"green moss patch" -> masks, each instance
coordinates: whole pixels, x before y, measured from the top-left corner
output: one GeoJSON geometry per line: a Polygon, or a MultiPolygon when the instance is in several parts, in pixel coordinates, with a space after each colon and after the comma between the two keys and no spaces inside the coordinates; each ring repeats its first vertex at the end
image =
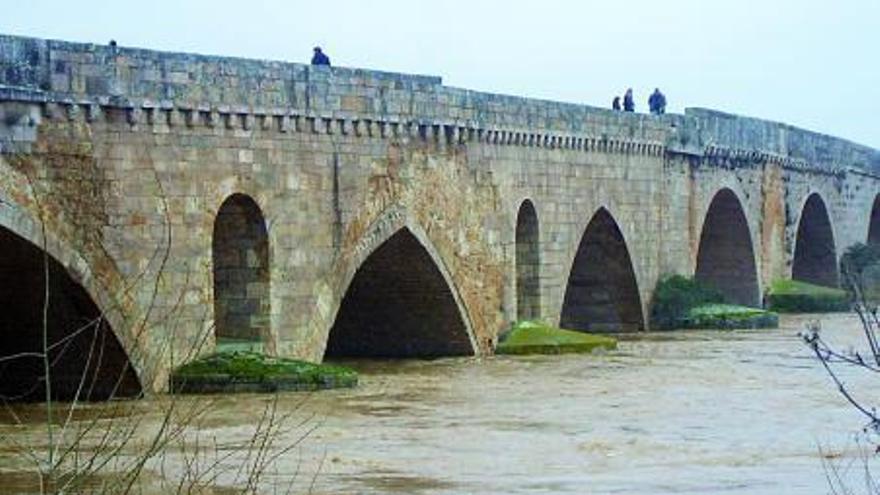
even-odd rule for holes
{"type": "Polygon", "coordinates": [[[496,354],[513,354],[517,355],[534,354],[587,353],[599,349],[616,349],[617,341],[613,338],[551,327],[538,322],[523,321],[516,324],[511,331],[503,336],[496,349],[496,354]]]}
{"type": "Polygon", "coordinates": [[[357,386],[357,374],[354,370],[344,367],[310,363],[292,359],[271,357],[254,351],[225,351],[197,359],[176,369],[171,375],[171,389],[173,393],[212,393],[306,391],[357,386]]]}
{"type": "Polygon", "coordinates": [[[793,280],[779,280],[772,283],[767,295],[767,305],[769,309],[779,312],[794,313],[826,312],[849,311],[850,305],[848,295],[844,290],[820,286],[793,280]]]}
{"type": "Polygon", "coordinates": [[[690,309],[682,322],[682,328],[699,329],[730,329],[753,328],[777,328],[779,322],[778,315],[773,312],[757,308],[736,305],[715,303],[698,306],[690,309]]]}

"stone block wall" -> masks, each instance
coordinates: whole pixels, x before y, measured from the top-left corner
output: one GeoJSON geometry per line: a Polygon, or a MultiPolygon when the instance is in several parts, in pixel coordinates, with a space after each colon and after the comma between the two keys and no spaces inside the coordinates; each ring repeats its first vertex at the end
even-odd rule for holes
{"type": "MultiPolygon", "coordinates": [[[[660,117],[620,113],[586,106],[491,94],[443,86],[440,78],[185,54],[0,36],[0,225],[34,241],[34,218],[44,218],[53,240],[51,251],[112,316],[111,322],[149,388],[162,389],[168,368],[214,346],[214,327],[225,317],[215,307],[219,299],[215,226],[221,205],[235,194],[249,198],[261,212],[266,232],[266,247],[244,247],[234,257],[256,277],[242,281],[243,305],[266,311],[246,324],[265,338],[271,352],[320,361],[350,286],[362,267],[404,268],[423,251],[449,291],[444,308],[461,319],[449,343],[467,344],[474,353],[489,353],[499,333],[517,319],[517,214],[526,199],[535,207],[538,259],[535,305],[528,312],[550,323],[559,323],[568,282],[581,240],[597,212],[607,212],[631,260],[637,295],[614,295],[635,302],[646,321],[654,284],[664,273],[694,274],[708,206],[721,189],[730,189],[743,207],[761,290],[775,278],[790,276],[799,216],[808,195],[817,191],[827,204],[839,254],[845,246],[866,237],[871,207],[880,188],[876,150],[780,124],[702,110],[660,117]],[[370,257],[405,228],[420,248],[394,251],[402,265],[383,265],[370,257]]],[[[376,278],[356,282],[371,294],[376,278]]]]}

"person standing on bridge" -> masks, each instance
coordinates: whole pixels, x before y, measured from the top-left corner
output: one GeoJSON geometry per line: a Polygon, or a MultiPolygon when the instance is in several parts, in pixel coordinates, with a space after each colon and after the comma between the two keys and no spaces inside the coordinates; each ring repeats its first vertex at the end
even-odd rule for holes
{"type": "Polygon", "coordinates": [[[665,113],[666,103],[666,99],[664,95],[660,92],[659,88],[655,88],[654,92],[650,96],[648,100],[649,108],[651,113],[657,115],[661,115],[665,113]]]}
{"type": "Polygon", "coordinates": [[[311,60],[311,65],[320,66],[329,66],[331,65],[329,57],[323,53],[321,48],[317,46],[313,48],[314,54],[311,60]]]}
{"type": "Polygon", "coordinates": [[[615,96],[612,102],[612,110],[616,111],[620,111],[621,109],[620,97],[619,96],[615,96]]]}
{"type": "Polygon", "coordinates": [[[632,88],[628,88],[624,96],[623,105],[624,111],[629,112],[634,112],[635,107],[632,88]]]}

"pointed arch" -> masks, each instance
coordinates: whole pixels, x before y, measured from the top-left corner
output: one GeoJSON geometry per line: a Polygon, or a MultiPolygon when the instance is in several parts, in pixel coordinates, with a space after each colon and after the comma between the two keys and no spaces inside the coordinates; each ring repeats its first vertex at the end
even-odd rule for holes
{"type": "Polygon", "coordinates": [[[871,245],[880,246],[880,193],[875,198],[873,202],[872,208],[870,213],[868,233],[867,236],[867,244],[871,245]]]}
{"type": "MultiPolygon", "coordinates": [[[[431,250],[408,225],[397,230],[366,257],[354,274],[342,299],[328,338],[325,357],[431,357],[474,354],[475,348],[466,317],[442,267],[435,259],[431,250]]],[[[388,222],[380,222],[379,227],[388,226],[388,222]]]]}
{"type": "Polygon", "coordinates": [[[605,208],[600,208],[592,217],[580,241],[568,278],[560,320],[560,327],[577,330],[594,331],[630,331],[644,328],[644,322],[640,294],[626,242],[614,218],[605,208]]]}
{"type": "Polygon", "coordinates": [[[221,205],[215,218],[212,241],[215,332],[218,342],[263,342],[269,334],[271,304],[270,299],[270,273],[268,232],[262,211],[253,198],[244,194],[236,193],[229,196],[221,205]]]}
{"type": "Polygon", "coordinates": [[[749,306],[760,306],[760,293],[756,263],[751,234],[746,216],[740,200],[730,188],[723,188],[715,194],[706,213],[702,227],[696,265],[695,278],[719,290],[729,302],[749,306]]]}
{"type": "Polygon", "coordinates": [[[521,204],[517,216],[515,235],[516,284],[517,306],[517,320],[532,320],[540,317],[540,235],[539,223],[536,211],[532,202],[526,198],[521,204]]]}
{"type": "Polygon", "coordinates": [[[55,256],[9,228],[0,225],[0,302],[5,308],[0,314],[0,357],[21,356],[16,358],[0,360],[0,396],[7,401],[45,401],[45,372],[42,359],[38,354],[42,352],[44,331],[49,346],[50,378],[53,400],[104,400],[109,398],[139,396],[142,392],[142,386],[126,351],[107,318],[89,292],[55,256]]]}
{"type": "Polygon", "coordinates": [[[838,270],[836,248],[832,226],[825,202],[818,193],[811,193],[807,199],[801,211],[796,238],[792,269],[792,278],[798,280],[818,285],[833,287],[838,286],[838,270]]]}

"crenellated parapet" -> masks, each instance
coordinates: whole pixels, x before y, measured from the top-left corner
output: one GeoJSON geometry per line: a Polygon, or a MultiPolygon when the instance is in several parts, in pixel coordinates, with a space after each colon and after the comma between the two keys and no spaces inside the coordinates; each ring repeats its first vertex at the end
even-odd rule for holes
{"type": "MultiPolygon", "coordinates": [[[[455,121],[397,115],[352,114],[347,112],[321,113],[290,107],[255,107],[251,106],[107,97],[91,97],[73,98],[68,95],[0,86],[0,102],[24,103],[37,106],[42,118],[94,123],[122,117],[133,129],[146,126],[147,130],[203,127],[235,130],[348,136],[356,138],[385,139],[404,138],[445,148],[468,143],[575,151],[662,156],[667,149],[661,141],[625,138],[602,133],[564,132],[513,127],[486,126],[477,121],[455,121]]],[[[0,140],[8,149],[16,143],[25,145],[35,137],[32,133],[8,132],[0,134],[0,140]]],[[[10,119],[18,127],[33,127],[37,122],[29,112],[22,112],[20,116],[10,119]]],[[[8,109],[5,114],[14,115],[8,109]]]]}
{"type": "MultiPolygon", "coordinates": [[[[325,134],[382,139],[405,137],[445,147],[466,143],[623,154],[662,155],[667,152],[704,156],[710,160],[759,160],[792,168],[808,168],[834,174],[849,167],[872,172],[880,170],[880,154],[874,149],[783,124],[736,116],[706,109],[688,109],[684,115],[655,116],[621,113],[595,107],[479,92],[444,86],[440,77],[401,74],[360,69],[315,67],[302,64],[167,52],[0,35],[0,101],[40,104],[44,116],[94,121],[123,113],[131,126],[221,126],[234,129],[325,134]]],[[[26,133],[5,131],[0,138],[7,142],[26,139],[26,133]]],[[[14,118],[3,119],[8,128],[14,118]]]]}

